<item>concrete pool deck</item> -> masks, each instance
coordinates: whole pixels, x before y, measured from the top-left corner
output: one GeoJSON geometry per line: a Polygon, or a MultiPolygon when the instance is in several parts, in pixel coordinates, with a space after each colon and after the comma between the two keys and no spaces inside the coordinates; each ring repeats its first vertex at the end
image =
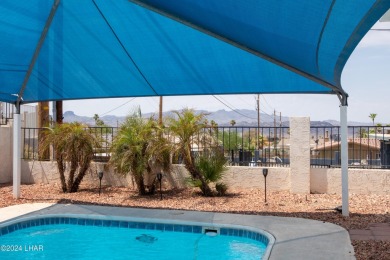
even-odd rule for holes
{"type": "Polygon", "coordinates": [[[4,208],[0,208],[0,225],[7,221],[22,218],[38,217],[48,215],[62,215],[106,219],[141,219],[146,222],[150,221],[166,223],[175,222],[204,224],[205,226],[216,225],[232,225],[250,229],[261,229],[271,234],[275,239],[274,245],[271,251],[269,259],[355,259],[354,252],[348,231],[341,227],[330,223],[306,219],[285,217],[264,216],[233,214],[179,210],[146,209],[134,208],[68,204],[33,203],[35,204],[26,204],[16,205],[4,208]]]}

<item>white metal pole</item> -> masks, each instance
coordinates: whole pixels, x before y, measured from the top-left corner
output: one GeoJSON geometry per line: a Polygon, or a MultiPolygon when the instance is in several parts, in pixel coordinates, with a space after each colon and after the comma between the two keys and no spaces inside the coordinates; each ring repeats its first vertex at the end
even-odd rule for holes
{"type": "Polygon", "coordinates": [[[20,198],[21,175],[21,118],[20,111],[18,108],[13,116],[14,117],[13,122],[13,197],[17,199],[20,198]]]}
{"type": "Polygon", "coordinates": [[[340,108],[340,120],[341,142],[341,163],[342,185],[342,215],[345,216],[349,216],[349,200],[348,177],[348,139],[347,116],[347,105],[341,105],[340,108]]]}
{"type": "Polygon", "coordinates": [[[56,12],[60,4],[60,0],[55,0],[49,15],[46,21],[45,26],[42,31],[31,61],[18,94],[18,97],[15,103],[16,113],[14,113],[13,132],[13,194],[14,198],[20,198],[21,171],[21,123],[20,108],[20,104],[23,99],[23,94],[27,85],[29,79],[31,75],[35,64],[38,58],[41,48],[43,45],[51,24],[54,18],[56,12]]]}

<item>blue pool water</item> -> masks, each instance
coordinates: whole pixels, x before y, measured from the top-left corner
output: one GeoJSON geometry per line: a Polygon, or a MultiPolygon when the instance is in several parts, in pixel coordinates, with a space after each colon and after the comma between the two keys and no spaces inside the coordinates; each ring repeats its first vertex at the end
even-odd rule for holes
{"type": "Polygon", "coordinates": [[[212,236],[205,234],[201,226],[170,224],[162,224],[134,222],[63,218],[51,218],[25,221],[0,229],[0,259],[146,259],[261,259],[265,251],[268,242],[266,237],[258,233],[239,229],[219,228],[219,234],[212,236]]]}

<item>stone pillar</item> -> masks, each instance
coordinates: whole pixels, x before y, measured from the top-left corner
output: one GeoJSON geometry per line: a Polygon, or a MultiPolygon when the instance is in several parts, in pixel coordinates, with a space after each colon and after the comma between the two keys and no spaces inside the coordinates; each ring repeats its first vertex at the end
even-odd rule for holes
{"type": "Polygon", "coordinates": [[[293,193],[310,193],[310,117],[291,117],[290,120],[290,170],[291,186],[290,191],[293,193]]]}

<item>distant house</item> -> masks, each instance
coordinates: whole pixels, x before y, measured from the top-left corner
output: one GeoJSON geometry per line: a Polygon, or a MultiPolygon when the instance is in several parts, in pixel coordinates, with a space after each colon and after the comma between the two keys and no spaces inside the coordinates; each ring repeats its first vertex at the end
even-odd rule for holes
{"type": "MultiPolygon", "coordinates": [[[[353,139],[351,137],[348,141],[348,157],[351,164],[367,164],[369,160],[376,160],[380,159],[380,140],[373,139],[367,138],[357,138],[353,139]]],[[[335,162],[333,164],[339,164],[336,162],[340,161],[340,142],[328,141],[324,143],[313,148],[311,153],[313,158],[330,159],[335,162]]]]}
{"type": "Polygon", "coordinates": [[[385,129],[387,133],[371,133],[367,136],[371,139],[374,139],[388,141],[390,140],[390,134],[388,133],[390,130],[385,129]]]}

